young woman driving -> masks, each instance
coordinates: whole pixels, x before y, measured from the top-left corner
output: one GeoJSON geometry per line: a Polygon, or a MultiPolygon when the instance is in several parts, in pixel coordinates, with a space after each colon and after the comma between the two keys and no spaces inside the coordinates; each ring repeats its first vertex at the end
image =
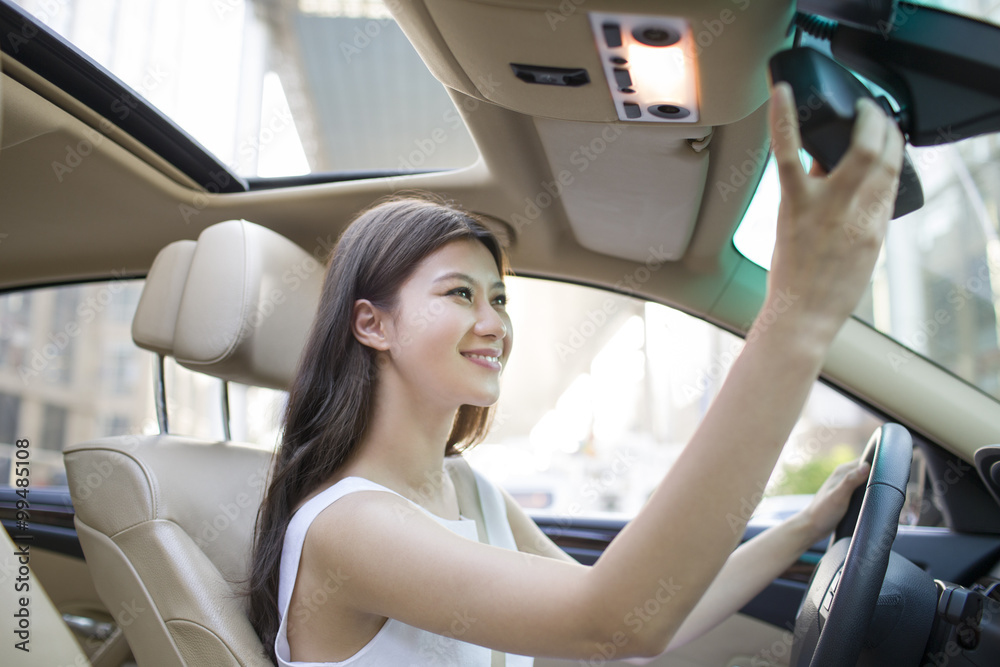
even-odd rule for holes
{"type": "Polygon", "coordinates": [[[831,174],[804,173],[798,155],[800,141],[790,89],[781,84],[773,90],[770,121],[782,192],[775,251],[762,313],[749,331],[744,350],[693,438],[644,507],[590,568],[567,556],[504,494],[505,518],[517,550],[482,543],[463,528],[452,477],[441,474],[445,460],[485,434],[489,407],[499,398],[501,370],[511,351],[512,328],[504,307],[505,262],[500,245],[485,227],[459,209],[428,201],[399,199],[367,210],[344,233],[331,260],[317,317],[289,395],[283,439],[259,517],[251,571],[250,615],[255,628],[279,664],[436,665],[532,664],[516,656],[549,656],[583,660],[653,656],[700,635],[743,606],[843,517],[851,491],[866,478],[867,465],[850,463],[837,469],[806,510],[734,550],[743,532],[730,524],[767,480],[832,341],[867,285],[882,241],[902,159],[903,140],[896,126],[873,104],[861,103],[849,153],[831,174]],[[657,612],[642,613],[655,598],[657,612]]]}

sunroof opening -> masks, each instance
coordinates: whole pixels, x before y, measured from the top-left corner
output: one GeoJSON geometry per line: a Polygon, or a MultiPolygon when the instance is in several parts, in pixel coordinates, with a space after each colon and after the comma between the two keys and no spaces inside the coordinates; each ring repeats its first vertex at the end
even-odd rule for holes
{"type": "Polygon", "coordinates": [[[444,86],[431,75],[381,0],[290,0],[286,2],[234,0],[159,2],[152,0],[107,1],[99,0],[15,0],[16,3],[115,75],[238,174],[245,177],[284,177],[332,172],[407,171],[460,168],[474,163],[479,152],[444,86]]]}

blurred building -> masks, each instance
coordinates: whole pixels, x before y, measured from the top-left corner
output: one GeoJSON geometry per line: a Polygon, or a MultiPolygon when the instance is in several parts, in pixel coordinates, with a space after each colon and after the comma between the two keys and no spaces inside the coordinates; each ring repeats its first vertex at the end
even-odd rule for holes
{"type": "Polygon", "coordinates": [[[133,346],[130,336],[131,321],[141,289],[141,281],[115,281],[8,293],[0,299],[0,452],[0,480],[8,481],[11,446],[18,439],[27,438],[30,443],[32,487],[65,483],[60,450],[67,444],[105,435],[121,435],[142,424],[151,416],[150,355],[133,346]]]}

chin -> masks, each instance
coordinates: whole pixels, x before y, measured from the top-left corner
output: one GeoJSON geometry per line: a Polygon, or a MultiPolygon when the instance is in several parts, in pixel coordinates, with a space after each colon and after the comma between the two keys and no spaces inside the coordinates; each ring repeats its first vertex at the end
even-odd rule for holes
{"type": "Polygon", "coordinates": [[[499,399],[499,395],[495,397],[469,400],[464,404],[471,405],[477,407],[490,407],[496,405],[499,399]]]}
{"type": "Polygon", "coordinates": [[[489,407],[495,405],[499,399],[500,393],[499,388],[494,392],[486,392],[467,397],[463,404],[479,407],[489,407]]]}

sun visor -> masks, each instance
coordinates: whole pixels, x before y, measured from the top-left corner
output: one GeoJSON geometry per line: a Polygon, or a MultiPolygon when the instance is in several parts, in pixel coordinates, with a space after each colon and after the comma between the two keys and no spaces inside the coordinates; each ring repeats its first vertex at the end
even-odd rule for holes
{"type": "Polygon", "coordinates": [[[564,208],[575,236],[582,246],[604,254],[640,262],[646,261],[654,249],[660,259],[676,260],[682,257],[690,241],[700,208],[708,169],[708,139],[712,128],[700,127],[671,127],[616,123],[589,123],[536,119],[535,123],[552,171],[553,183],[542,186],[533,204],[541,210],[558,200],[564,208]],[[615,183],[613,190],[606,186],[615,183]]]}

